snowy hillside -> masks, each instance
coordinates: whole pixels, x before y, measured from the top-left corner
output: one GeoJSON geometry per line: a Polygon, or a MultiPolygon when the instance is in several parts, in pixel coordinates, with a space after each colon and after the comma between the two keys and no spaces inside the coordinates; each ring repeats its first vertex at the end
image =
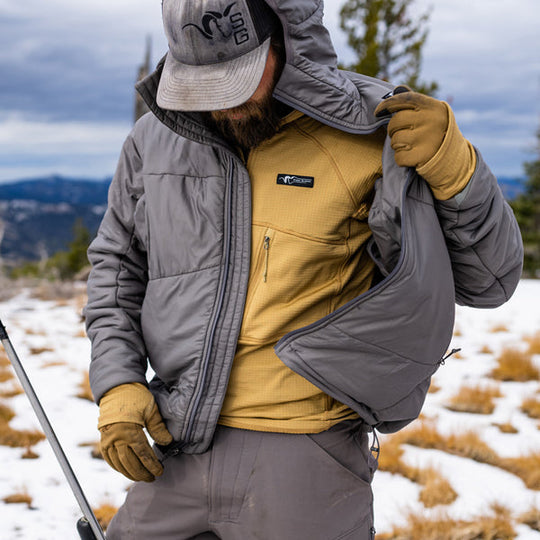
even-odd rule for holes
{"type": "MultiPolygon", "coordinates": [[[[396,436],[381,436],[381,468],[374,481],[376,527],[382,538],[391,538],[392,526],[406,526],[406,515],[411,512],[422,519],[444,516],[471,522],[494,513],[490,509],[495,502],[497,518],[505,518],[517,533],[490,537],[540,540],[540,534],[524,523],[523,514],[535,509],[537,520],[540,512],[540,379],[534,368],[540,368],[540,281],[521,281],[515,296],[504,307],[488,311],[458,308],[453,347],[462,349],[460,353],[449,358],[436,374],[421,419],[396,436]],[[503,380],[500,358],[512,355],[531,359],[529,381],[503,380]],[[482,412],[470,413],[471,397],[464,396],[463,387],[473,389],[472,394],[481,395],[482,412]],[[425,497],[430,481],[425,471],[432,468],[437,479],[434,499],[425,497]],[[449,494],[444,504],[438,504],[443,493],[449,494]],[[467,444],[459,438],[468,433],[467,444]]],[[[83,286],[78,294],[70,300],[39,300],[28,289],[0,305],[0,316],[40,398],[91,505],[95,508],[107,503],[119,507],[130,483],[100,460],[91,457],[91,448],[80,444],[97,442],[97,407],[89,401],[78,397],[88,364],[90,348],[80,315],[84,300],[83,286]]],[[[75,525],[80,512],[46,440],[31,446],[34,459],[21,458],[29,453],[27,448],[0,446],[0,540],[78,540],[75,525]],[[27,496],[28,503],[7,504],[13,494],[27,496]]],[[[17,393],[17,381],[13,379],[11,369],[0,353],[0,435],[40,429],[26,396],[17,393]]],[[[469,536],[453,536],[456,540],[488,537],[471,535],[469,526],[469,536]]],[[[519,367],[512,372],[524,375],[526,369],[519,367]]],[[[424,540],[418,533],[413,539],[424,540]]]]}

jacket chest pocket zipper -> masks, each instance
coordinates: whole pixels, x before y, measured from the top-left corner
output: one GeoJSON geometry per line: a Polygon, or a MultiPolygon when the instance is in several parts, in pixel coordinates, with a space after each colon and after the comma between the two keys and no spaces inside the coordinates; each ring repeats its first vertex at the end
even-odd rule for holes
{"type": "Polygon", "coordinates": [[[263,281],[265,284],[267,282],[268,272],[269,252],[270,248],[270,242],[271,238],[269,236],[265,236],[264,239],[263,247],[265,252],[264,258],[264,262],[263,281]]]}

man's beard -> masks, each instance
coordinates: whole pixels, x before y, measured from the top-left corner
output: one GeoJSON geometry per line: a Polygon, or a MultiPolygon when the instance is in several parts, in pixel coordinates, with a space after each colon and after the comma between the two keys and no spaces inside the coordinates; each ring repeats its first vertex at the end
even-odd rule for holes
{"type": "Polygon", "coordinates": [[[212,111],[205,114],[208,122],[225,140],[233,146],[247,150],[252,149],[273,136],[279,131],[281,120],[278,103],[272,97],[271,91],[263,100],[255,102],[247,102],[237,107],[223,111],[212,111]],[[236,115],[243,115],[238,119],[232,119],[236,115]]]}

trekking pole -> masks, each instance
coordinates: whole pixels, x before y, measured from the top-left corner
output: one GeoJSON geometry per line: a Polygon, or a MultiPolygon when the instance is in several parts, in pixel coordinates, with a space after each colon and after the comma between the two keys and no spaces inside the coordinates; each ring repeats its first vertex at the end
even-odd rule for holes
{"type": "Polygon", "coordinates": [[[84,516],[77,523],[77,530],[82,540],[105,540],[105,535],[90,506],[58,440],[42,406],[18,357],[11,343],[5,327],[0,319],[0,339],[5,349],[12,366],[26,394],[59,463],[84,516]]]}

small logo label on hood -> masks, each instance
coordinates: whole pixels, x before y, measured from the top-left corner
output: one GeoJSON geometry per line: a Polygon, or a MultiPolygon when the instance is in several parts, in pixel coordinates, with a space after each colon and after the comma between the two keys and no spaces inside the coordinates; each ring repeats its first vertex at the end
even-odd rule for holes
{"type": "Polygon", "coordinates": [[[312,188],[314,187],[314,177],[296,175],[288,174],[278,174],[277,179],[277,184],[281,185],[285,185],[301,187],[312,188]]]}

